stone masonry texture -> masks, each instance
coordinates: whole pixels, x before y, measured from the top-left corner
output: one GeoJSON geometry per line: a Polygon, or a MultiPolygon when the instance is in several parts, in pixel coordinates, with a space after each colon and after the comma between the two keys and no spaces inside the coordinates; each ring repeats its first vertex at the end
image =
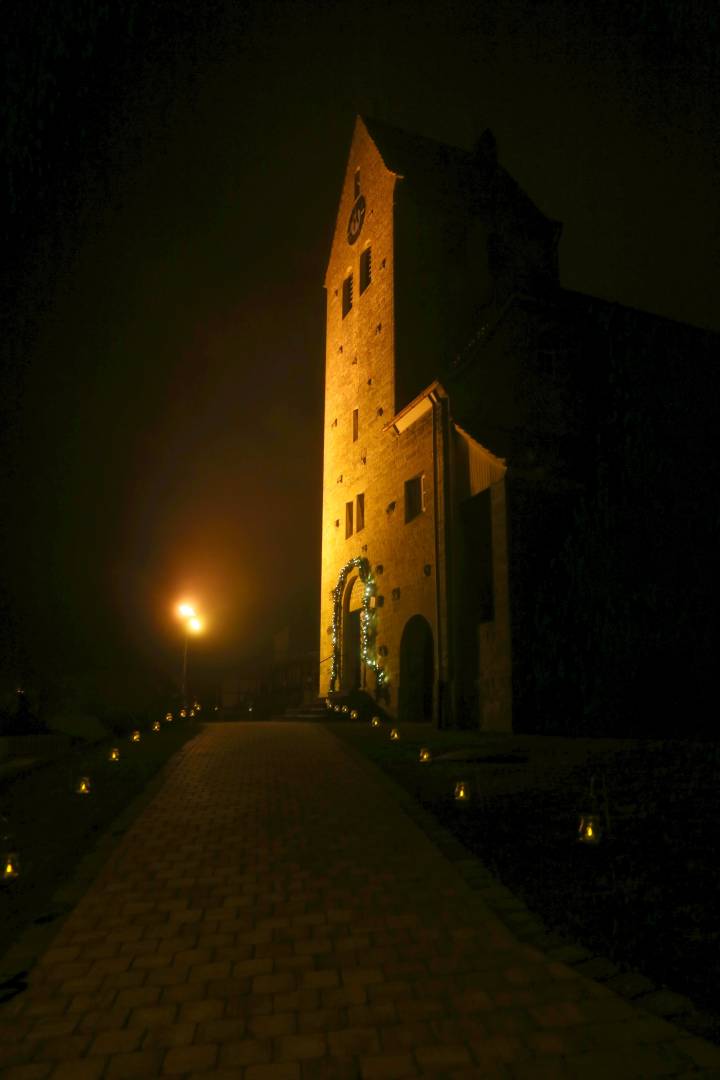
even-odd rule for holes
{"type": "Polygon", "coordinates": [[[159,792],[144,809],[30,974],[28,990],[0,1008],[0,1075],[6,1080],[38,1078],[209,1077],[255,1080],[411,1077],[594,1077],[720,1076],[720,1050],[633,1005],[514,937],[457,873],[452,864],[401,809],[391,784],[318,725],[280,722],[209,725],[171,761],[159,792]]]}
{"type": "MultiPolygon", "coordinates": [[[[396,412],[394,299],[395,281],[394,233],[394,196],[397,177],[386,166],[361,121],[354,136],[342,190],[334,239],[326,276],[327,312],[325,387],[320,658],[320,695],[329,690],[333,593],[341,569],[352,557],[366,557],[375,574],[378,564],[385,569],[377,576],[376,591],[385,603],[378,617],[376,646],[387,650],[382,662],[389,679],[384,706],[396,715],[400,644],[403,629],[411,616],[420,614],[428,621],[437,644],[435,597],[437,568],[434,538],[434,499],[432,421],[430,415],[399,437],[385,428],[396,412]],[[426,511],[406,525],[404,518],[404,481],[423,475],[426,511]],[[358,242],[348,245],[346,223],[354,202],[356,170],[368,211],[358,242]],[[368,245],[372,251],[373,279],[364,294],[359,293],[359,258],[368,245]],[[360,493],[365,499],[364,527],[358,532],[355,518],[351,536],[346,536],[346,504],[352,503],[355,511],[360,493]],[[354,281],[353,308],[342,317],[342,282],[351,273],[354,281]],[[353,441],[352,415],[358,409],[358,439],[353,441]]],[[[346,600],[357,575],[351,573],[346,584],[346,600]]],[[[374,673],[365,671],[369,691],[374,687],[374,673]]],[[[349,689],[341,673],[335,689],[349,689]]]]}

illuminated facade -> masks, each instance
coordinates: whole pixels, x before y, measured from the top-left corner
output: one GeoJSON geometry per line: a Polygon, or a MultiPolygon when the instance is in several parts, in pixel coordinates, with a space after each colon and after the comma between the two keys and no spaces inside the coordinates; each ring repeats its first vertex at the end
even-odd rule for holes
{"type": "MultiPolygon", "coordinates": [[[[694,410],[718,395],[706,359],[712,349],[702,332],[560,288],[557,258],[560,225],[544,216],[498,163],[493,137],[486,131],[472,151],[458,150],[358,117],[351,144],[325,282],[327,305],[319,695],[366,690],[395,718],[497,730],[578,730],[583,710],[602,706],[618,717],[631,707],[623,679],[652,637],[641,632],[639,584],[647,568],[647,626],[654,627],[652,601],[662,581],[671,589],[673,518],[689,533],[688,476],[666,467],[668,401],[657,402],[657,386],[678,376],[678,356],[695,358],[694,410]],[[637,540],[639,527],[647,529],[646,552],[637,540]]],[[[673,438],[691,444],[698,430],[687,405],[673,414],[673,438]]],[[[680,609],[689,592],[678,586],[673,603],[680,609]]]]}
{"type": "MultiPolygon", "coordinates": [[[[457,695],[474,699],[484,681],[483,725],[505,731],[511,726],[510,644],[504,506],[505,463],[454,423],[447,391],[438,377],[447,348],[465,341],[474,318],[473,302],[488,289],[487,258],[475,260],[473,246],[482,242],[482,228],[461,189],[438,201],[438,191],[424,191],[433,163],[415,160],[435,148],[357,119],[326,278],[327,304],[320,694],[363,689],[376,696],[392,715],[445,723],[457,712],[457,695]],[[456,640],[464,629],[457,593],[467,586],[459,524],[460,503],[471,501],[486,545],[483,573],[469,575],[474,588],[482,577],[493,611],[486,611],[482,664],[470,663],[470,692],[456,666],[464,648],[456,640]],[[410,150],[420,183],[407,182],[389,144],[400,137],[400,157],[410,150]],[[456,258],[443,249],[449,229],[464,229],[461,252],[456,258]],[[471,271],[472,280],[460,281],[458,262],[471,271]],[[490,559],[490,543],[496,546],[496,559],[490,559]]],[[[477,645],[479,622],[470,631],[477,645]]]]}

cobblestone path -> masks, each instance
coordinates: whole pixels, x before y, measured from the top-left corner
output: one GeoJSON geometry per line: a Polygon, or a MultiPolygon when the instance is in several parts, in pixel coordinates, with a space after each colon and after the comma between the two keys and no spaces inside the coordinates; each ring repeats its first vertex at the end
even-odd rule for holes
{"type": "Polygon", "coordinates": [[[594,1077],[720,1076],[720,1050],[641,1010],[513,937],[395,802],[392,787],[368,765],[358,762],[321,725],[278,722],[209,725],[172,760],[158,795],[142,812],[31,974],[29,989],[0,1009],[0,1074],[7,1080],[188,1076],[252,1080],[304,1080],[406,1077],[594,1077]]]}

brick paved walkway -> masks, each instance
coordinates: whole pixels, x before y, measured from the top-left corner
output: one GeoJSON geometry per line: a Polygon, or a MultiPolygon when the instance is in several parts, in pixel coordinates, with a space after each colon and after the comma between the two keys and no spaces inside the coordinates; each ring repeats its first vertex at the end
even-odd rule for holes
{"type": "Polygon", "coordinates": [[[0,1068],[5,1079],[186,1076],[267,1080],[373,1077],[594,1077],[720,1076],[720,1050],[639,1009],[513,937],[395,802],[392,789],[371,767],[357,762],[325,729],[314,725],[277,722],[210,725],[177,755],[156,798],[146,807],[32,973],[28,991],[0,1009],[0,1068]]]}

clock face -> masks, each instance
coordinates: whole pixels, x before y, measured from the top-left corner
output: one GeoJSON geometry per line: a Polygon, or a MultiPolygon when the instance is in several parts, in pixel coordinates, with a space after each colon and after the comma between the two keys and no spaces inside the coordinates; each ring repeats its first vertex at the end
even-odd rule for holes
{"type": "Polygon", "coordinates": [[[347,238],[350,245],[354,244],[360,234],[364,222],[366,207],[364,195],[360,195],[353,206],[348,223],[347,232],[347,238]]]}

